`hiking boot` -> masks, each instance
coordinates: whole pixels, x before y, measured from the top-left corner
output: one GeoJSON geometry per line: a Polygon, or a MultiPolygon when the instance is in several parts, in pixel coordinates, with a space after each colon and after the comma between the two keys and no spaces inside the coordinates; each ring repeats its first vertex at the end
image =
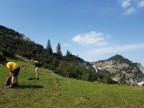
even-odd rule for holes
{"type": "Polygon", "coordinates": [[[12,88],[13,87],[12,84],[10,85],[6,85],[6,88],[12,88]]]}
{"type": "Polygon", "coordinates": [[[39,80],[39,78],[34,79],[37,80],[39,80]]]}
{"type": "Polygon", "coordinates": [[[18,85],[19,84],[15,83],[11,85],[14,87],[17,87],[18,85]]]}

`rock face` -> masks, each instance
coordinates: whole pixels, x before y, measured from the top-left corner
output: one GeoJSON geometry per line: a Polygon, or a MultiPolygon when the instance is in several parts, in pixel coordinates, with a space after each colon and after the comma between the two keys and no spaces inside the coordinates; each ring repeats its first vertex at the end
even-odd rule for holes
{"type": "Polygon", "coordinates": [[[139,63],[134,63],[131,61],[127,59],[120,55],[116,55],[106,60],[102,60],[95,62],[92,63],[97,70],[98,73],[102,74],[106,74],[110,75],[111,78],[118,83],[123,84],[138,85],[138,83],[143,82],[144,80],[144,67],[139,63]],[[105,73],[106,72],[108,73],[105,73]]]}

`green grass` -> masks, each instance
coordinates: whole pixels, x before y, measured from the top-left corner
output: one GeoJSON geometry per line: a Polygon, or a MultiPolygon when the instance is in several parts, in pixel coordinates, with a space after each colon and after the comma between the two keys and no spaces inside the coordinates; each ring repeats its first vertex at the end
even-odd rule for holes
{"type": "Polygon", "coordinates": [[[0,108],[144,108],[144,87],[134,86],[116,85],[100,84],[89,82],[71,79],[65,78],[57,75],[52,72],[42,68],[39,69],[40,75],[40,80],[37,81],[33,80],[28,80],[29,77],[35,77],[34,68],[33,66],[28,59],[23,58],[19,56],[11,61],[15,61],[21,65],[21,70],[19,76],[19,83],[20,87],[16,88],[11,88],[7,89],[4,84],[5,83],[5,79],[8,74],[8,69],[0,64],[0,108]]]}

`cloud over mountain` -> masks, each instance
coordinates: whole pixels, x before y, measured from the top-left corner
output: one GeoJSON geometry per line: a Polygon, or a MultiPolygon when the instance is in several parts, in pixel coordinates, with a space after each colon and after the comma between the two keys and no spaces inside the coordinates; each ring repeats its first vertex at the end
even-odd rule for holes
{"type": "Polygon", "coordinates": [[[128,51],[132,51],[140,49],[144,49],[144,44],[131,44],[129,45],[116,46],[108,47],[97,48],[90,52],[90,54],[94,55],[99,54],[113,53],[123,52],[128,51]]]}
{"type": "Polygon", "coordinates": [[[81,45],[93,45],[93,44],[98,46],[102,46],[107,44],[107,41],[104,34],[100,32],[98,32],[92,31],[92,32],[81,34],[74,36],[74,39],[73,37],[72,41],[77,43],[81,45]]]}

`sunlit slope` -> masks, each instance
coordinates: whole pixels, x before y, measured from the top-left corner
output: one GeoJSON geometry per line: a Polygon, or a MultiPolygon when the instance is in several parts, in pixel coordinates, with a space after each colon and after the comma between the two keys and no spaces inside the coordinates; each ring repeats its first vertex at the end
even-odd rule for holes
{"type": "Polygon", "coordinates": [[[4,66],[0,65],[0,108],[128,108],[126,107],[133,108],[144,108],[144,89],[143,87],[135,86],[113,85],[103,84],[98,84],[93,82],[89,82],[71,79],[65,78],[57,75],[52,72],[42,68],[39,69],[40,75],[40,80],[28,80],[29,77],[35,77],[34,68],[34,67],[29,60],[22,57],[17,56],[17,58],[11,60],[15,61],[21,65],[21,70],[19,76],[19,83],[20,87],[16,88],[11,88],[7,89],[4,84],[6,76],[8,75],[8,70],[4,66]]]}

